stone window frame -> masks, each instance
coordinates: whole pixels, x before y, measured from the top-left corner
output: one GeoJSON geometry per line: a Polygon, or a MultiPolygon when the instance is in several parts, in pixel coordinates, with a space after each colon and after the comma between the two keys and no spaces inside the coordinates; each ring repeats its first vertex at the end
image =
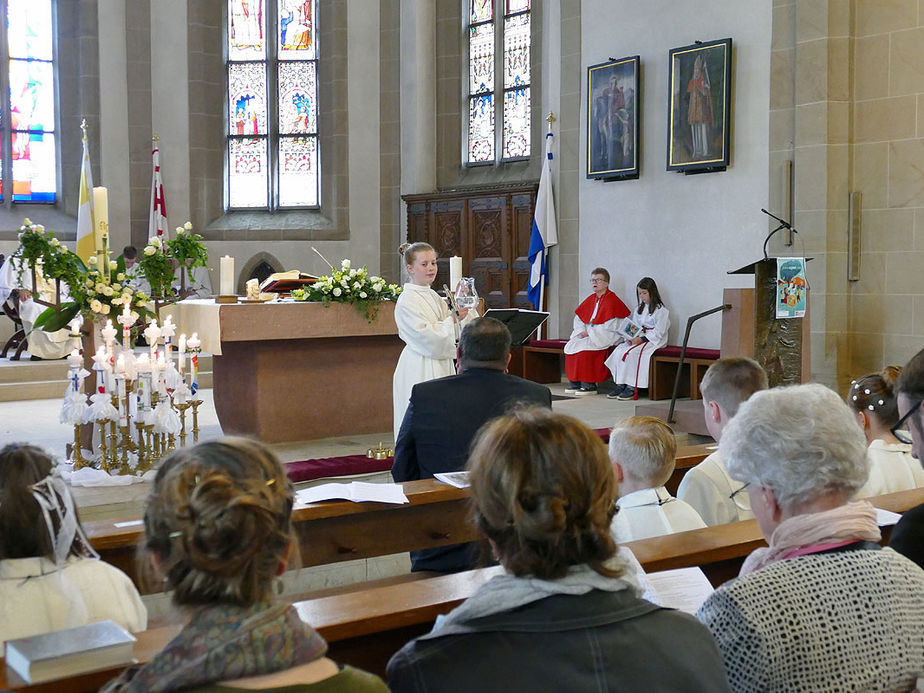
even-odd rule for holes
{"type": "MultiPolygon", "coordinates": [[[[324,57],[318,64],[318,101],[325,106],[318,111],[319,149],[324,151],[325,164],[320,171],[320,206],[315,208],[269,210],[231,209],[226,208],[227,162],[224,131],[227,127],[226,112],[222,110],[222,126],[220,148],[215,140],[206,155],[217,162],[217,156],[222,162],[221,177],[209,180],[199,208],[210,221],[203,225],[201,233],[205,240],[216,241],[345,240],[349,239],[349,182],[346,113],[348,98],[345,76],[347,68],[346,0],[330,0],[318,3],[319,42],[324,48],[324,57]]],[[[228,3],[224,2],[219,30],[222,42],[226,41],[228,3]]],[[[224,50],[219,54],[200,58],[220,61],[220,69],[224,71],[225,59],[224,50]]],[[[227,85],[223,82],[221,89],[223,109],[227,108],[227,85]]],[[[199,69],[198,65],[191,64],[190,70],[199,69]]]]}
{"type": "MultiPolygon", "coordinates": [[[[494,16],[492,22],[494,26],[494,83],[491,92],[494,97],[494,159],[476,163],[469,160],[469,138],[470,104],[472,97],[469,87],[470,56],[469,29],[471,25],[470,0],[462,0],[462,26],[463,43],[462,47],[461,76],[464,94],[462,108],[460,109],[462,138],[461,147],[461,168],[503,167],[512,164],[529,161],[531,157],[535,130],[532,116],[534,99],[535,45],[531,40],[530,55],[530,70],[528,86],[531,100],[530,113],[530,152],[527,156],[503,158],[504,116],[504,95],[513,88],[504,88],[504,37],[506,0],[494,0],[494,16]]],[[[538,17],[534,5],[537,0],[531,0],[529,10],[515,12],[510,15],[528,14],[530,19],[530,36],[535,36],[535,22],[538,17]]]]}

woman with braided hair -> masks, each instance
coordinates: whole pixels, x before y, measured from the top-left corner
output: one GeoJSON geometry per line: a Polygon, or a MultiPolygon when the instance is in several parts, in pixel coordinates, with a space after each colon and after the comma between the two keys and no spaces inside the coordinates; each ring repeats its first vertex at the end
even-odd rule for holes
{"type": "Polygon", "coordinates": [[[263,444],[242,438],[227,438],[175,451],[163,461],[146,506],[144,549],[173,596],[174,603],[188,612],[188,622],[178,636],[147,664],[127,671],[102,689],[107,692],[189,691],[284,690],[289,693],[332,690],[363,693],[383,693],[386,689],[380,678],[350,667],[341,667],[326,657],[327,643],[300,618],[293,605],[273,602],[273,586],[287,567],[293,544],[291,517],[294,491],[278,458],[263,444]]]}
{"type": "Polygon", "coordinates": [[[689,615],[652,605],[638,597],[634,570],[617,551],[609,529],[615,509],[615,481],[604,444],[596,434],[575,419],[546,410],[521,410],[486,424],[474,442],[469,461],[474,520],[504,568],[424,636],[410,642],[393,657],[388,666],[389,688],[395,693],[418,691],[462,692],[646,690],[695,691],[728,691],[725,673],[712,637],[689,615]]]}
{"type": "Polygon", "coordinates": [[[858,423],[863,429],[868,445],[867,455],[870,463],[870,474],[868,480],[856,494],[855,498],[865,498],[924,486],[924,469],[918,460],[912,456],[912,446],[899,440],[890,430],[899,420],[898,406],[894,386],[901,372],[901,367],[888,366],[880,373],[866,375],[852,382],[845,399],[854,412],[858,423]]]}

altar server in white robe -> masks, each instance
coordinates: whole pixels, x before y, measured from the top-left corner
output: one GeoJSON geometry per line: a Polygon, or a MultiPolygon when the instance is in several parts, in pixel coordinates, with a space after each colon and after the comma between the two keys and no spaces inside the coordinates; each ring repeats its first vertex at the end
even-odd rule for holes
{"type": "MultiPolygon", "coordinates": [[[[53,332],[46,332],[40,329],[33,330],[35,320],[46,310],[47,306],[34,302],[31,292],[32,287],[31,274],[26,268],[20,277],[13,257],[8,257],[0,268],[0,304],[6,301],[14,289],[19,291],[19,313],[28,344],[28,352],[33,356],[40,359],[62,359],[73,349],[73,343],[69,336],[70,330],[66,328],[53,332]]],[[[47,302],[54,302],[56,294],[55,282],[47,280],[41,269],[41,259],[36,268],[36,288],[41,299],[47,302]]],[[[68,285],[61,283],[61,301],[69,299],[68,285]]]]}
{"type": "Polygon", "coordinates": [[[649,277],[643,277],[637,284],[638,308],[628,317],[642,328],[642,334],[618,345],[605,362],[617,387],[608,394],[608,398],[625,401],[638,399],[638,389],[647,388],[649,383],[649,365],[652,354],[658,349],[667,344],[669,327],[669,312],[662,302],[658,288],[654,280],[649,277]]]}
{"type": "Polygon", "coordinates": [[[921,487],[924,487],[924,468],[919,461],[912,456],[912,446],[901,442],[889,430],[898,422],[899,416],[896,394],[893,389],[902,368],[888,365],[881,373],[867,375],[853,381],[848,391],[847,402],[854,411],[859,425],[863,428],[868,445],[868,457],[870,464],[870,476],[862,488],[855,494],[854,498],[863,498],[921,487]]]}
{"type": "Polygon", "coordinates": [[[437,274],[437,257],[434,248],[426,243],[403,244],[399,251],[403,256],[410,282],[405,283],[396,303],[394,314],[399,336],[407,344],[400,355],[393,379],[394,436],[396,440],[408,405],[412,388],[418,383],[455,374],[454,361],[459,330],[477,315],[478,311],[460,308],[458,318],[451,313],[445,301],[430,287],[437,274]]]}
{"type": "Polygon", "coordinates": [[[611,523],[611,531],[616,541],[620,543],[702,528],[706,525],[693,508],[684,502],[670,495],[664,486],[675,468],[676,442],[672,431],[662,420],[647,416],[632,416],[616,424],[610,434],[609,453],[618,487],[617,511],[611,523]]]}
{"type": "MultiPolygon", "coordinates": [[[[717,449],[696,466],[687,471],[680,483],[676,496],[692,506],[708,526],[723,524],[753,518],[748,494],[740,491],[742,483],[732,480],[717,449]]],[[[737,412],[741,404],[757,391],[767,389],[768,383],[766,372],[755,360],[744,357],[727,357],[718,360],[709,367],[700,384],[706,428],[718,443],[724,429],[737,412]]]]}

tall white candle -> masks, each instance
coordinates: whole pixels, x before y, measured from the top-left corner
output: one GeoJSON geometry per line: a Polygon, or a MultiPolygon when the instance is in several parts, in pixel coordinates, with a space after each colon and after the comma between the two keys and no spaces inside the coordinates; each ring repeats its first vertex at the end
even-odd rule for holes
{"type": "Polygon", "coordinates": [[[178,370],[181,376],[183,375],[185,368],[185,362],[187,346],[187,339],[185,333],[180,335],[178,346],[178,370]]]}
{"type": "Polygon", "coordinates": [[[225,255],[220,260],[220,294],[228,296],[235,294],[234,289],[234,257],[225,255]]]}
{"type": "Polygon", "coordinates": [[[450,259],[450,278],[449,287],[454,293],[462,276],[462,258],[458,256],[452,256],[450,259]]]}
{"type": "Polygon", "coordinates": [[[93,187],[93,210],[94,220],[96,225],[94,230],[95,248],[99,251],[104,250],[102,240],[105,231],[108,235],[108,191],[106,187],[93,187]]]}

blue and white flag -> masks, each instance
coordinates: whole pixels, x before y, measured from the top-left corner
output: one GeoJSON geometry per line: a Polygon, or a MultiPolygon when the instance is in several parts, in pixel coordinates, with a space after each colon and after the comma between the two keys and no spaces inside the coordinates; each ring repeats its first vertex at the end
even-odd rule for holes
{"type": "Polygon", "coordinates": [[[542,288],[547,281],[547,249],[558,243],[556,218],[551,180],[550,162],[553,158],[551,150],[552,133],[547,133],[546,138],[546,154],[541,173],[528,254],[530,265],[530,273],[527,296],[537,310],[541,310],[542,288]]]}

